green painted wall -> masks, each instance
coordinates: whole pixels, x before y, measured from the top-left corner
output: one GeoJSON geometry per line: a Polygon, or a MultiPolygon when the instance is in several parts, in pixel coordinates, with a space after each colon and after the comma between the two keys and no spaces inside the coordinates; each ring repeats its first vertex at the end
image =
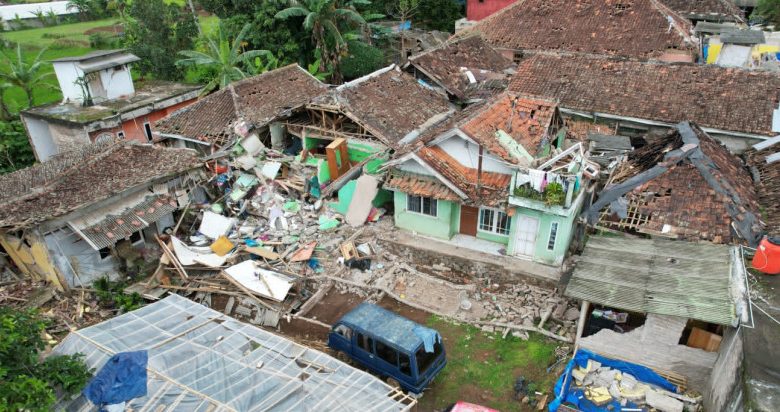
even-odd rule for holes
{"type": "Polygon", "coordinates": [[[434,217],[406,211],[407,197],[406,193],[400,192],[394,192],[394,217],[396,227],[425,235],[448,240],[456,233],[457,229],[452,223],[456,221],[454,215],[459,214],[459,205],[446,201],[438,201],[438,216],[434,217]]]}
{"type": "Polygon", "coordinates": [[[517,207],[510,226],[510,233],[507,251],[510,254],[514,254],[516,244],[517,232],[517,226],[521,215],[539,219],[539,230],[537,236],[535,254],[533,260],[552,265],[558,265],[562,263],[570,244],[573,236],[573,223],[578,213],[574,213],[567,217],[547,214],[537,210],[517,207]],[[548,250],[547,248],[551,227],[553,222],[558,222],[558,228],[555,245],[553,250],[548,250]]]}
{"type": "MultiPolygon", "coordinates": [[[[478,229],[477,232],[477,238],[489,241],[506,245],[509,243],[509,236],[503,236],[493,233],[489,232],[485,232],[478,229]]],[[[510,235],[511,233],[511,225],[512,223],[510,219],[510,235]]]]}

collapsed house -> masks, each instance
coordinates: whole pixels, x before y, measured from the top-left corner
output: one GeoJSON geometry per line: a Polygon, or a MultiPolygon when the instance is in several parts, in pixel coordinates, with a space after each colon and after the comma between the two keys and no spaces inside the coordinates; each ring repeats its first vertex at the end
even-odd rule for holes
{"type": "MultiPolygon", "coordinates": [[[[165,299],[90,327],[73,332],[52,351],[61,355],[84,354],[87,366],[100,370],[114,354],[141,350],[148,356],[144,395],[127,401],[122,409],[141,410],[239,411],[329,410],[364,411],[369,405],[372,411],[410,411],[417,401],[376,377],[350,366],[323,353],[259,328],[245,324],[183,297],[172,295],[165,299]]],[[[82,394],[74,399],[61,399],[56,410],[92,410],[95,406],[82,394]]],[[[129,379],[126,371],[120,379],[129,379]]]]}
{"type": "Polygon", "coordinates": [[[58,154],[101,140],[125,139],[145,143],[153,141],[154,122],[195,101],[200,91],[200,86],[155,80],[147,80],[138,85],[133,84],[130,66],[140,58],[123,50],[94,51],[83,56],[60,58],[52,62],[63,97],[63,102],[33,107],[22,111],[20,115],[29,136],[31,146],[38,161],[45,161],[58,154]]]}
{"type": "Polygon", "coordinates": [[[495,253],[522,257],[557,266],[562,263],[573,235],[572,227],[588,187],[588,163],[579,144],[562,151],[565,133],[557,108],[553,102],[504,94],[482,104],[477,104],[459,112],[422,134],[416,144],[399,153],[391,163],[384,187],[394,192],[395,223],[397,227],[436,238],[453,241],[495,253]]]}
{"type": "MultiPolygon", "coordinates": [[[[737,327],[741,324],[750,324],[750,303],[747,294],[747,276],[739,247],[656,239],[591,236],[577,263],[563,294],[583,301],[578,328],[577,346],[608,357],[650,367],[677,385],[701,393],[707,410],[721,410],[738,380],[742,356],[742,346],[737,327]]],[[[644,400],[644,393],[632,393],[633,401],[644,400]]],[[[615,395],[610,391],[605,397],[610,401],[615,395]]]]}
{"type": "Polygon", "coordinates": [[[505,90],[508,85],[514,66],[511,60],[499,53],[488,44],[478,35],[472,35],[462,38],[456,38],[435,49],[410,57],[405,68],[413,73],[415,77],[429,85],[438,89],[445,93],[452,99],[464,102],[473,102],[474,100],[488,98],[505,90]]]}
{"type": "Polygon", "coordinates": [[[44,163],[2,176],[0,182],[0,244],[20,271],[33,279],[46,280],[60,289],[71,287],[86,287],[100,277],[113,276],[130,260],[140,258],[133,250],[156,245],[156,236],[175,225],[172,213],[189,202],[189,193],[199,181],[201,163],[192,150],[161,148],[118,141],[105,141],[61,154],[44,163]]]}
{"type": "Polygon", "coordinates": [[[745,155],[753,177],[758,198],[762,211],[762,219],[766,224],[766,231],[771,235],[780,233],[780,135],[753,146],[750,150],[746,151],[745,155]]]}
{"type": "Polygon", "coordinates": [[[707,241],[726,244],[745,243],[754,246],[760,241],[763,225],[760,219],[758,200],[750,175],[740,160],[695,124],[683,122],[665,137],[629,154],[628,160],[614,171],[606,187],[586,213],[588,223],[605,229],[690,241],[707,241]]]}
{"type": "Polygon", "coordinates": [[[697,54],[696,40],[690,34],[692,26],[689,21],[656,0],[643,0],[628,2],[580,1],[574,4],[564,0],[527,0],[516,2],[462,32],[479,32],[487,42],[510,58],[517,60],[527,53],[542,51],[556,51],[621,56],[642,59],[656,59],[668,61],[694,61],[697,54]]]}
{"type": "Polygon", "coordinates": [[[513,92],[543,97],[557,101],[562,112],[566,117],[611,125],[619,135],[634,136],[658,131],[664,132],[681,121],[689,120],[694,122],[710,135],[725,143],[733,152],[739,153],[751,145],[780,132],[780,77],[773,73],[687,64],[669,64],[623,60],[594,56],[558,53],[538,53],[521,61],[508,89],[513,92]]]}

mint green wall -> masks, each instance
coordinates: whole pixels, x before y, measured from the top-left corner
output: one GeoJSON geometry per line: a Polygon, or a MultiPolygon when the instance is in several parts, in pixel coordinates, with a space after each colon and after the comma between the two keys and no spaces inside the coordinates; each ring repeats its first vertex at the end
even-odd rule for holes
{"type": "Polygon", "coordinates": [[[459,205],[448,201],[438,200],[438,216],[434,217],[406,211],[407,205],[407,197],[406,193],[396,191],[394,194],[394,217],[396,227],[403,229],[438,238],[449,240],[457,232],[457,226],[453,225],[453,222],[457,222],[455,215],[459,215],[459,205]]]}
{"type": "Polygon", "coordinates": [[[515,207],[515,214],[512,218],[508,247],[508,254],[514,254],[516,243],[517,226],[520,216],[525,215],[539,220],[539,230],[537,235],[535,255],[532,259],[546,264],[555,265],[560,265],[565,257],[573,236],[573,223],[578,213],[572,213],[569,217],[547,214],[540,211],[519,207],[515,207]],[[547,250],[547,244],[549,239],[550,231],[553,222],[558,222],[558,228],[554,250],[547,250]]]}
{"type": "MultiPolygon", "coordinates": [[[[488,232],[480,231],[478,228],[477,234],[477,238],[489,241],[506,245],[509,243],[509,236],[503,236],[488,232]]],[[[511,228],[511,222],[510,220],[510,230],[511,228]]],[[[511,229],[510,234],[511,236],[511,229]]]]}

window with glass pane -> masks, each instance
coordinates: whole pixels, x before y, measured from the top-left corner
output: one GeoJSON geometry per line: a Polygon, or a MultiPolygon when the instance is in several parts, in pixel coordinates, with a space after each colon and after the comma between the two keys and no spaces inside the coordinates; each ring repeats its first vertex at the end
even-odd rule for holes
{"type": "Polygon", "coordinates": [[[417,196],[408,195],[407,200],[407,210],[411,212],[420,213],[421,213],[422,208],[421,197],[417,196]]]}
{"type": "Polygon", "coordinates": [[[509,216],[504,212],[492,209],[482,208],[480,211],[480,221],[479,226],[480,230],[495,233],[501,235],[509,235],[510,220],[509,216]]]}
{"type": "Polygon", "coordinates": [[[392,365],[395,366],[397,365],[398,355],[397,351],[391,347],[385,344],[382,341],[378,340],[376,342],[376,353],[379,358],[392,365]]]}
{"type": "Polygon", "coordinates": [[[422,198],[422,213],[428,215],[433,216],[437,216],[437,200],[432,198],[422,198]]]}
{"type": "Polygon", "coordinates": [[[407,195],[407,210],[411,212],[419,213],[435,217],[437,216],[437,200],[432,198],[409,195],[407,195]]]}

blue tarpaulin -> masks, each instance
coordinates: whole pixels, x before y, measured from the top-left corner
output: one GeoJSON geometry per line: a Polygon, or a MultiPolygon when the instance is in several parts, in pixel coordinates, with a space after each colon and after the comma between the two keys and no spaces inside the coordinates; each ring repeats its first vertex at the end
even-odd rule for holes
{"type": "MultiPolygon", "coordinates": [[[[574,405],[580,410],[586,412],[591,412],[615,410],[620,410],[620,405],[616,402],[607,405],[597,406],[585,399],[582,390],[572,389],[571,384],[572,380],[571,373],[575,367],[586,367],[589,359],[600,363],[605,366],[633,375],[638,380],[672,392],[677,392],[677,387],[647,367],[627,362],[615,360],[598,355],[584,349],[579,349],[573,358],[567,365],[564,372],[557,381],[554,389],[556,397],[548,406],[549,412],[555,412],[562,403],[570,403],[574,405]]],[[[631,407],[636,405],[627,405],[631,407]]]]}
{"type": "Polygon", "coordinates": [[[147,394],[147,367],[148,357],[147,350],[118,353],[110,358],[103,367],[88,384],[82,393],[95,405],[109,405],[121,403],[147,394]]]}
{"type": "Polygon", "coordinates": [[[441,338],[437,331],[429,328],[417,325],[413,329],[413,333],[419,337],[423,341],[424,351],[430,353],[434,352],[434,347],[435,343],[440,342],[441,338]]]}

